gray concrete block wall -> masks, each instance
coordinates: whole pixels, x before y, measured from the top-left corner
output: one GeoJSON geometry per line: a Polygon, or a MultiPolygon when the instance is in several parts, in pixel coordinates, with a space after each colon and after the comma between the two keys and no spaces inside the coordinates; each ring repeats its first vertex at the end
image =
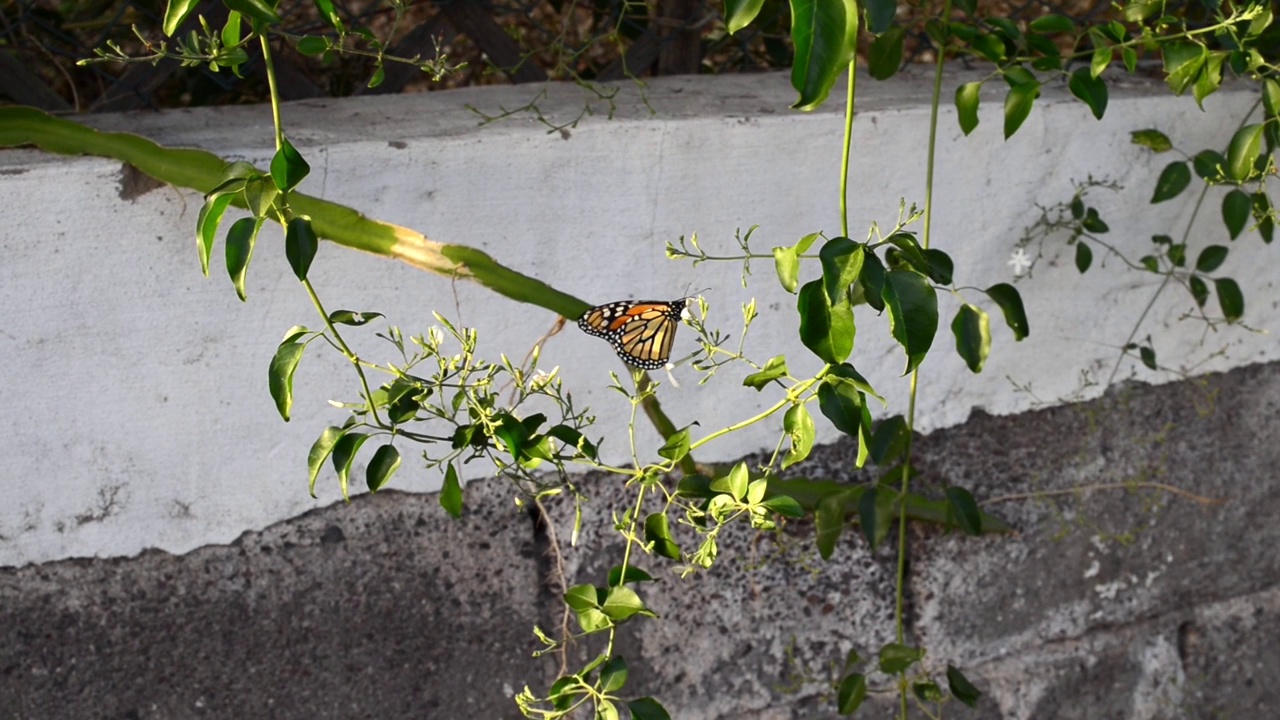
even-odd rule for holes
{"type": "MultiPolygon", "coordinates": [[[[1280,364],[1266,364],[1157,387],[1127,384],[1087,403],[1000,417],[976,413],[968,422],[919,439],[920,489],[961,483],[980,499],[1087,484],[1159,482],[1226,502],[1209,508],[1163,492],[1134,488],[992,504],[1017,532],[975,539],[927,526],[912,526],[908,597],[910,636],[929,649],[928,666],[960,665],[985,693],[976,711],[949,706],[947,718],[1270,718],[1280,712],[1280,486],[1280,364]]],[[[131,559],[77,560],[0,569],[0,718],[504,718],[517,716],[511,697],[524,683],[543,688],[556,671],[553,659],[531,660],[533,623],[553,628],[560,618],[546,528],[512,505],[510,488],[496,480],[469,484],[464,521],[447,518],[432,496],[387,492],[318,510],[223,546],[208,546],[180,557],[152,551],[131,559]]],[[[867,658],[892,635],[893,550],[870,553],[855,532],[847,533],[829,564],[816,558],[810,523],[793,521],[780,536],[733,531],[712,571],[681,581],[656,559],[641,560],[661,581],[643,592],[662,619],[634,621],[620,646],[632,669],[630,687],[660,696],[676,718],[833,718],[828,668],[854,646],[867,658]]],[[[598,582],[621,555],[607,519],[627,498],[614,481],[588,481],[587,531],[562,557],[569,582],[598,582]]],[[[849,477],[854,449],[840,444],[818,450],[812,472],[849,477]]],[[[562,540],[568,535],[569,507],[550,505],[551,526],[562,540]]],[[[860,717],[888,717],[891,698],[875,697],[860,717]]]]}

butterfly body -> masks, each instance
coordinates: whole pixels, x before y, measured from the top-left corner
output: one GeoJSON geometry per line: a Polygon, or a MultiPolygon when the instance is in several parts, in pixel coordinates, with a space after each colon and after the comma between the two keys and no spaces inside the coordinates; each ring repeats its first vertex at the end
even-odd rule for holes
{"type": "Polygon", "coordinates": [[[606,339],[621,359],[633,366],[648,370],[661,368],[668,363],[676,329],[689,298],[670,301],[629,300],[611,302],[591,308],[578,319],[577,324],[585,333],[606,339]]]}

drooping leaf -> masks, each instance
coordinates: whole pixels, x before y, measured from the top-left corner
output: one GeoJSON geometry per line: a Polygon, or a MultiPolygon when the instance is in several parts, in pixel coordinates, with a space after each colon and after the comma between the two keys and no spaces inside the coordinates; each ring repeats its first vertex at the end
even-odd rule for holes
{"type": "MultiPolygon", "coordinates": [[[[819,408],[823,415],[828,418],[837,429],[852,437],[858,437],[862,425],[863,405],[862,395],[854,383],[841,382],[839,377],[829,374],[818,387],[819,408]]],[[[833,373],[844,365],[831,368],[833,373]]]]}
{"type": "Polygon", "coordinates": [[[901,457],[905,452],[910,435],[910,431],[904,418],[900,415],[895,415],[881,421],[874,430],[869,451],[871,459],[876,465],[883,466],[901,457]]]}
{"type": "Polygon", "coordinates": [[[886,307],[889,309],[891,334],[906,351],[907,361],[904,376],[920,365],[930,348],[937,330],[938,314],[936,292],[925,276],[912,270],[892,270],[886,274],[883,294],[886,307]]]}
{"type": "Polygon", "coordinates": [[[268,0],[222,0],[228,8],[267,25],[277,24],[282,20],[274,7],[275,3],[268,0]]]}
{"type": "Polygon", "coordinates": [[[287,138],[282,138],[281,145],[273,157],[271,164],[271,176],[277,188],[282,192],[288,192],[294,189],[310,172],[310,166],[302,156],[287,138]]]}
{"type": "Polygon", "coordinates": [[[1186,161],[1176,161],[1167,165],[1163,170],[1158,180],[1150,202],[1154,204],[1174,198],[1187,188],[1191,180],[1191,171],[1186,161]]]}
{"type": "Polygon", "coordinates": [[[1015,287],[1007,283],[1000,283],[987,288],[985,292],[1000,308],[1008,326],[1013,331],[1016,341],[1020,341],[1029,335],[1029,325],[1025,310],[1020,294],[1015,287]]]}
{"type": "Polygon", "coordinates": [[[855,0],[790,0],[791,12],[791,32],[794,50],[794,59],[791,76],[792,85],[799,93],[799,98],[792,108],[804,111],[813,110],[825,101],[837,77],[847,66],[854,56],[858,27],[857,6],[855,0]]]}
{"type": "Polygon", "coordinates": [[[807,458],[812,449],[815,437],[815,427],[811,416],[804,403],[796,403],[789,408],[784,417],[784,429],[791,441],[791,448],[783,459],[781,467],[785,469],[807,458]]]}
{"type": "Polygon", "coordinates": [[[351,468],[360,448],[370,436],[365,433],[349,432],[341,436],[333,447],[331,458],[334,468],[338,475],[340,487],[344,499],[349,499],[348,482],[351,468]]]}
{"type": "Polygon", "coordinates": [[[825,243],[819,253],[823,274],[823,281],[828,301],[832,305],[847,301],[847,289],[857,280],[862,270],[864,254],[863,245],[843,237],[837,237],[825,243]]]}
{"type": "Polygon", "coordinates": [[[872,550],[878,547],[887,536],[895,515],[896,504],[894,494],[885,488],[873,487],[863,492],[858,502],[859,523],[865,539],[872,550]]]}
{"type": "Polygon", "coordinates": [[[1162,53],[1166,75],[1166,81],[1175,94],[1181,95],[1201,71],[1206,61],[1207,51],[1203,45],[1193,42],[1180,41],[1166,44],[1162,47],[1162,53]]]}
{"type": "Polygon", "coordinates": [[[290,418],[292,402],[292,389],[294,373],[306,347],[303,343],[290,341],[280,344],[269,366],[269,390],[278,411],[284,421],[288,422],[290,418]]]}
{"type": "Polygon", "coordinates": [[[1218,278],[1213,281],[1223,315],[1228,322],[1235,322],[1243,317],[1244,309],[1244,298],[1238,284],[1232,278],[1218,278]]]}
{"type": "Polygon", "coordinates": [[[725,9],[724,13],[726,28],[731,35],[748,26],[758,15],[763,5],[764,0],[725,0],[725,9]]]}
{"type": "Polygon", "coordinates": [[[815,541],[821,557],[826,560],[832,556],[836,543],[843,532],[845,524],[845,504],[850,496],[846,493],[835,493],[825,497],[818,502],[815,511],[816,536],[815,541]]]}
{"type": "Polygon", "coordinates": [[[1075,254],[1075,264],[1078,270],[1081,274],[1085,273],[1091,265],[1093,255],[1091,250],[1086,243],[1077,239],[1075,254]]]}
{"type": "Polygon", "coordinates": [[[982,520],[980,511],[976,501],[970,492],[961,486],[947,486],[945,492],[949,505],[949,513],[953,515],[956,522],[966,534],[974,536],[982,535],[982,520]]]}
{"type": "Polygon", "coordinates": [[[969,707],[975,707],[982,694],[964,675],[961,671],[953,666],[948,664],[946,674],[950,691],[954,697],[969,707]]]}
{"type": "Polygon", "coordinates": [[[1102,119],[1108,103],[1108,93],[1106,83],[1086,68],[1079,68],[1071,76],[1069,83],[1070,92],[1076,97],[1087,104],[1095,118],[1102,119]]]}
{"type": "Polygon", "coordinates": [[[186,18],[199,4],[201,0],[169,0],[162,25],[163,31],[166,37],[172,37],[177,32],[179,27],[186,18]]]}
{"type": "Polygon", "coordinates": [[[319,472],[324,463],[330,456],[337,441],[346,432],[342,427],[330,426],[325,429],[313,444],[309,452],[308,460],[309,480],[309,492],[312,497],[316,498],[315,487],[319,472]]]}
{"type": "Polygon", "coordinates": [[[248,266],[251,260],[256,238],[261,226],[261,219],[243,218],[234,223],[228,232],[225,243],[225,254],[227,269],[238,297],[242,301],[246,301],[245,280],[248,266]]]}
{"type": "Polygon", "coordinates": [[[627,704],[633,720],[671,720],[670,716],[663,706],[657,701],[650,697],[645,697],[630,701],[627,704]]]}
{"type": "Polygon", "coordinates": [[[905,27],[892,27],[875,37],[868,55],[868,70],[871,76],[878,80],[885,80],[897,73],[902,64],[905,27]]]}
{"type": "Polygon", "coordinates": [[[296,277],[301,281],[307,279],[307,274],[318,249],[318,239],[312,227],[310,219],[304,216],[298,216],[290,220],[287,226],[285,251],[289,263],[296,277]]]}
{"type": "Polygon", "coordinates": [[[967,137],[979,124],[978,111],[980,99],[981,82],[969,82],[958,87],[956,91],[955,100],[960,128],[967,137]]]}
{"type": "Polygon", "coordinates": [[[865,8],[868,31],[874,35],[879,35],[889,30],[897,12],[897,0],[864,0],[863,4],[865,8]]]}
{"type": "Polygon", "coordinates": [[[1209,296],[1209,291],[1207,285],[1200,276],[1192,275],[1188,280],[1189,289],[1198,307],[1203,308],[1205,305],[1209,296]]]}
{"type": "Polygon", "coordinates": [[[1035,100],[1039,96],[1040,82],[1032,81],[1011,87],[1006,97],[1004,108],[1004,137],[1007,141],[1018,130],[1029,115],[1035,100]]]}
{"type": "Polygon", "coordinates": [[[463,507],[463,494],[461,485],[454,463],[448,463],[439,498],[439,503],[448,514],[455,518],[461,518],[463,507]]]}
{"type": "Polygon", "coordinates": [[[839,715],[852,715],[861,705],[866,698],[867,690],[866,679],[864,675],[857,673],[850,673],[843,678],[838,688],[837,703],[839,715]]]}
{"type": "Polygon", "coordinates": [[[206,197],[205,201],[200,210],[197,221],[197,244],[202,273],[207,277],[209,273],[209,265],[212,249],[221,220],[234,195],[229,193],[212,193],[206,197]]]}
{"type": "Polygon", "coordinates": [[[387,443],[378,448],[367,466],[366,476],[368,489],[372,492],[376,492],[387,484],[400,466],[401,458],[399,451],[394,445],[387,443]]]}
{"type": "Polygon", "coordinates": [[[1222,211],[1223,220],[1228,230],[1229,235],[1232,240],[1236,239],[1243,230],[1250,216],[1253,203],[1251,197],[1240,189],[1236,188],[1228,192],[1223,198],[1222,211]]]}
{"type": "Polygon", "coordinates": [[[601,690],[606,693],[614,693],[621,689],[625,686],[628,675],[628,668],[624,659],[620,656],[614,656],[604,663],[600,670],[600,680],[601,690]]]}
{"type": "Polygon", "coordinates": [[[775,270],[782,286],[788,293],[794,293],[798,285],[799,265],[798,254],[794,248],[786,247],[776,247],[772,250],[775,263],[775,270]]]}
{"type": "Polygon", "coordinates": [[[833,305],[827,297],[822,280],[813,280],[801,287],[797,304],[801,319],[799,332],[802,341],[811,351],[825,362],[834,364],[843,362],[853,350],[855,331],[854,317],[848,300],[843,298],[833,305]]]}
{"type": "Polygon", "coordinates": [[[959,309],[951,325],[952,331],[956,341],[957,352],[965,362],[972,373],[980,373],[990,351],[991,339],[988,314],[972,304],[964,304],[959,309]]]}
{"type": "Polygon", "coordinates": [[[646,517],[644,527],[646,543],[653,543],[653,552],[659,556],[674,560],[681,560],[681,552],[671,535],[667,516],[663,513],[653,513],[646,517]]]}
{"type": "Polygon", "coordinates": [[[1254,171],[1254,166],[1262,150],[1263,130],[1263,124],[1251,124],[1242,128],[1235,133],[1229,145],[1225,170],[1228,178],[1238,182],[1246,181],[1254,171]]]}
{"type": "Polygon", "coordinates": [[[691,443],[690,430],[686,427],[672,434],[659,449],[658,453],[661,457],[674,462],[678,462],[684,458],[689,452],[691,443]]]}

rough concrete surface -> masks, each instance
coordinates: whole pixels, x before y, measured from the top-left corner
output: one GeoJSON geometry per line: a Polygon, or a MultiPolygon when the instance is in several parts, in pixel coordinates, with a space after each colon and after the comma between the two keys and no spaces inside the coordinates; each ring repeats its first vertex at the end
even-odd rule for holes
{"type": "MultiPolygon", "coordinates": [[[[965,424],[919,438],[920,489],[936,491],[943,482],[964,485],[1017,529],[1013,534],[974,539],[928,526],[912,525],[907,599],[909,640],[929,648],[926,667],[939,674],[948,663],[960,667],[985,693],[976,710],[948,705],[946,718],[1270,718],[1280,713],[1280,523],[1280,495],[1273,470],[1280,462],[1280,364],[1267,364],[1156,387],[1129,383],[1087,403],[1000,417],[977,413],[965,424]],[[1154,487],[1153,482],[1225,502],[1210,507],[1154,487]],[[1092,485],[1116,488],[1050,495],[1054,491],[1092,485]]],[[[449,520],[431,496],[384,493],[313,512],[241,539],[179,556],[150,552],[129,560],[76,560],[0,570],[0,718],[503,718],[517,715],[510,695],[525,683],[542,688],[556,670],[553,659],[531,660],[531,625],[558,626],[553,536],[569,583],[598,582],[622,554],[608,518],[630,500],[616,482],[587,482],[586,526],[577,548],[564,547],[572,517],[569,505],[551,505],[548,526],[513,508],[506,484],[491,480],[468,485],[464,521],[449,520]]],[[[832,717],[831,668],[852,648],[869,658],[893,635],[893,548],[870,552],[856,532],[846,533],[829,564],[816,558],[810,524],[792,522],[781,534],[728,533],[715,569],[681,581],[666,561],[639,559],[660,581],[642,590],[661,620],[634,620],[619,647],[632,668],[628,689],[661,697],[675,718],[783,720],[832,717]]],[[[805,472],[813,477],[852,478],[853,447],[822,447],[805,472]]],[[[876,696],[859,716],[888,718],[891,698],[876,696]]]]}

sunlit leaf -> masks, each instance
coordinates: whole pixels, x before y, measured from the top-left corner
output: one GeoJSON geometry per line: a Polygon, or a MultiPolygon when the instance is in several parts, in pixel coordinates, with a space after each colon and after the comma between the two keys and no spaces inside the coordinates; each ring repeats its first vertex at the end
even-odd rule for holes
{"type": "Polygon", "coordinates": [[[969,82],[959,86],[956,91],[955,100],[960,128],[965,135],[969,135],[979,124],[978,112],[981,86],[981,82],[969,82]]]}
{"type": "Polygon", "coordinates": [[[889,309],[891,335],[906,350],[907,360],[904,376],[918,367],[930,348],[937,330],[938,314],[936,292],[925,276],[917,272],[909,270],[894,270],[886,273],[884,291],[885,306],[889,309]]]}
{"type": "Polygon", "coordinates": [[[463,491],[454,463],[448,463],[439,498],[440,505],[454,518],[460,518],[463,510],[463,491]]]}
{"type": "Polygon", "coordinates": [[[303,343],[295,342],[284,342],[278,348],[269,366],[269,389],[279,414],[287,423],[290,419],[292,400],[292,390],[294,373],[306,347],[303,343]]]}
{"type": "Polygon", "coordinates": [[[956,341],[957,352],[965,362],[968,368],[974,373],[980,373],[990,351],[991,339],[988,314],[972,304],[963,304],[950,325],[956,341]]]}
{"type": "Polygon", "coordinates": [[[387,443],[378,448],[368,465],[366,473],[367,485],[371,492],[376,492],[387,484],[400,466],[401,458],[399,451],[394,445],[387,443]]]}

